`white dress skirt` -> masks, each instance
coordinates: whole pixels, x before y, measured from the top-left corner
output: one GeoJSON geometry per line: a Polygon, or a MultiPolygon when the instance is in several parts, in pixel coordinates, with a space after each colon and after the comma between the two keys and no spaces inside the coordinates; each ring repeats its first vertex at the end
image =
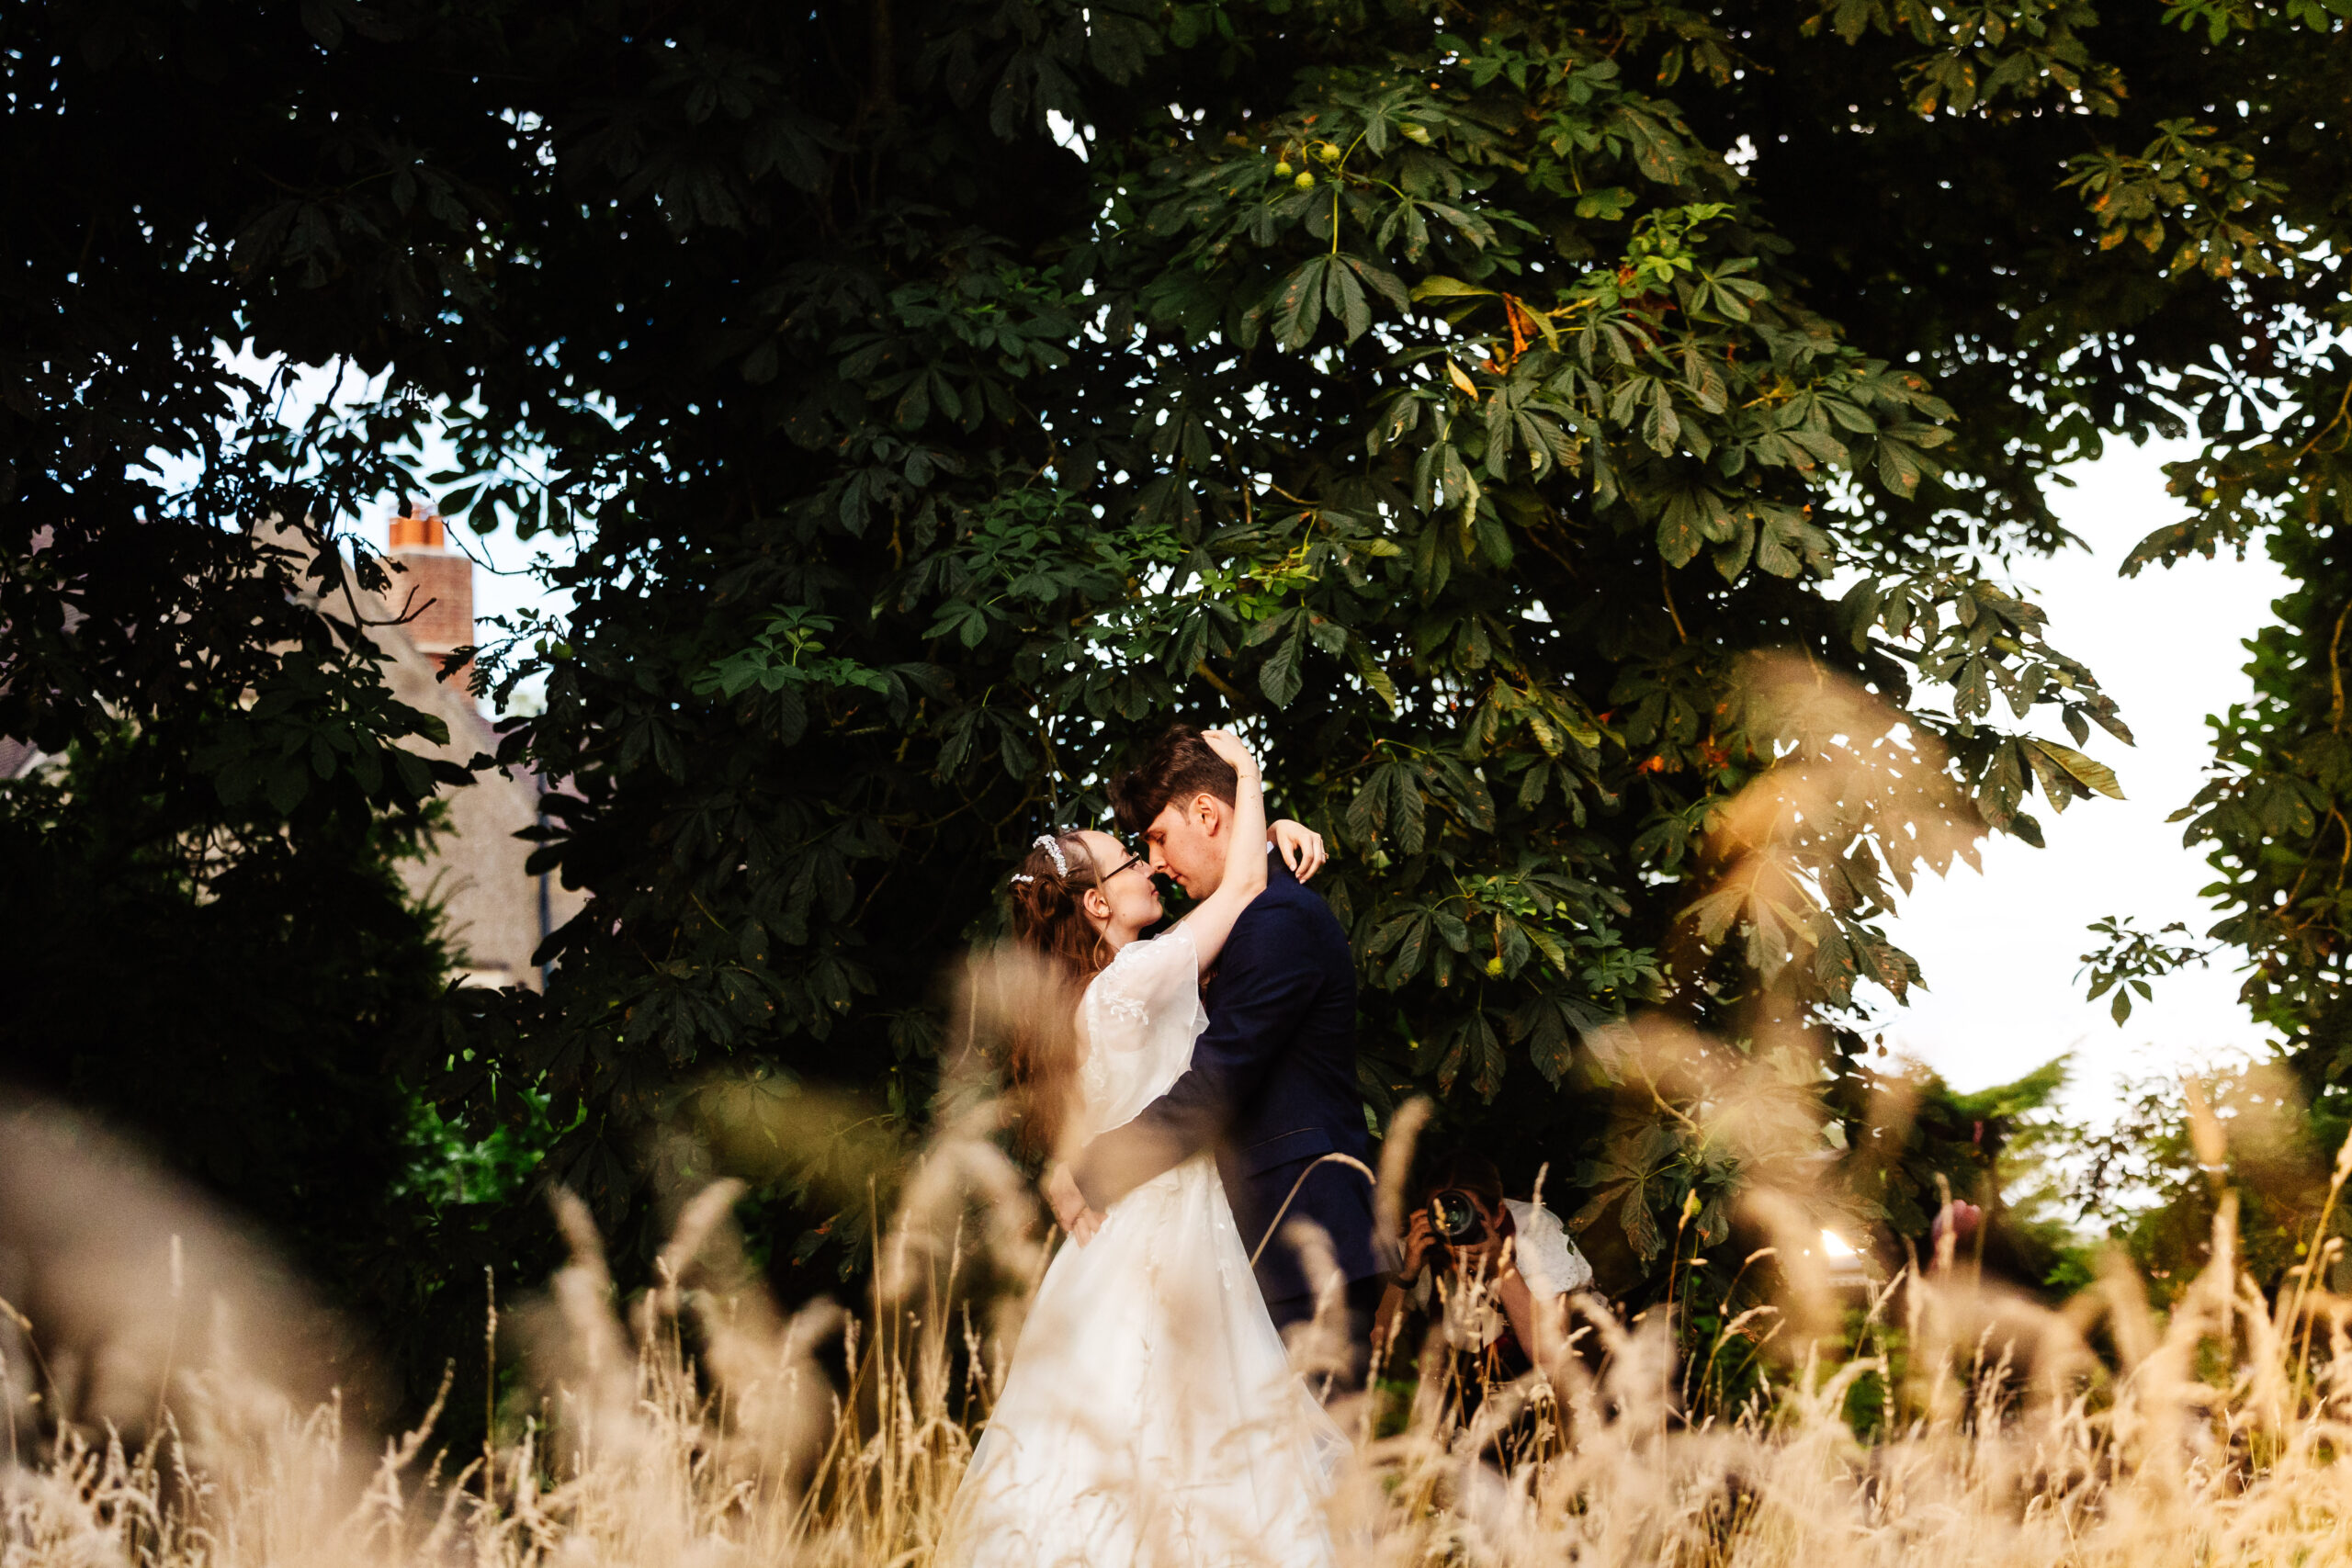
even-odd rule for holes
{"type": "MultiPolygon", "coordinates": [[[[1211,1156],[1204,1153],[1139,1187],[1112,1206],[1090,1245],[1064,1242],[1045,1275],[1019,1337],[1005,1382],[956,1498],[942,1560],[961,1568],[1317,1568],[1333,1561],[1324,1506],[1345,1440],[1297,1378],[1265,1308],[1211,1156]]],[[[1206,1020],[1198,998],[1198,952],[1182,924],[1155,940],[1129,943],[1090,986],[1080,1004],[1086,1051],[1080,1083],[1088,1133],[1126,1122],[1182,1076],[1206,1020]]]]}

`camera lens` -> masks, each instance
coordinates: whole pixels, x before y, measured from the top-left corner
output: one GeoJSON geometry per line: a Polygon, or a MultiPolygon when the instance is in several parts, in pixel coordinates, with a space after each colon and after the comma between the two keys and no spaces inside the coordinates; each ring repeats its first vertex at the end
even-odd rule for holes
{"type": "Polygon", "coordinates": [[[1434,1194],[1430,1201],[1432,1224],[1439,1235],[1449,1244],[1469,1244],[1483,1239],[1485,1227],[1478,1213],[1467,1194],[1457,1190],[1449,1190],[1434,1194]]]}

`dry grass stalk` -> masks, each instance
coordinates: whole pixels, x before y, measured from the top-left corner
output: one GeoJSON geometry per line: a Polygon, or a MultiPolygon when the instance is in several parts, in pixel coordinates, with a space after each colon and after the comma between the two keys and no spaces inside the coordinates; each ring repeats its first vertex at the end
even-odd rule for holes
{"type": "MultiPolygon", "coordinates": [[[[49,1221],[30,1320],[65,1329],[75,1369],[42,1369],[16,1307],[0,1315],[12,1447],[0,1489],[0,1568],[928,1568],[1045,1258],[1035,1196],[995,1143],[1004,1122],[975,1066],[1011,1019],[1057,992],[1002,953],[966,976],[933,1142],[910,1161],[854,1106],[769,1084],[713,1085],[700,1134],[738,1169],[822,1153],[799,1177],[893,1218],[876,1239],[873,1296],[854,1319],[827,1302],[782,1312],[744,1263],[725,1183],[685,1202],[650,1292],[622,1303],[583,1207],[559,1194],[555,1212],[572,1255],[527,1320],[538,1400],[483,1456],[447,1474],[427,1425],[364,1459],[339,1400],[305,1397],[306,1375],[234,1354],[237,1342],[277,1343],[265,1303],[235,1296],[236,1335],[196,1333],[193,1303],[227,1298],[238,1245],[159,1188],[142,1199],[116,1169],[68,1178],[53,1140],[0,1145],[0,1196],[32,1195],[49,1221]],[[161,1288],[166,1236],[189,1238],[187,1296],[161,1288]]],[[[1667,1308],[1630,1325],[1587,1299],[1570,1353],[1464,1414],[1463,1392],[1425,1378],[1395,1430],[1360,1404],[1332,1511],[1342,1562],[1358,1568],[1574,1562],[1702,1568],[2020,1568],[2352,1562],[2352,1303],[2325,1290],[2329,1219],[2352,1168],[2347,1143],[2306,1267],[2267,1299],[2238,1268],[2234,1200],[2223,1194],[2204,1272],[2162,1318],[2120,1258],[2061,1311],[1987,1286],[1941,1254],[1854,1301],[1812,1255],[1825,1222],[1812,1040],[1761,1009],[1752,1051],[1732,1054],[1656,1020],[1618,1043],[1633,1078],[1702,1086],[1674,1115],[1757,1176],[1747,1215],[1771,1240],[1747,1262],[1782,1282],[1779,1300],[1726,1324],[1715,1353],[1761,1351],[1770,1374],[1737,1411],[1690,1411],[1667,1308]]],[[[1724,873],[1698,923],[1752,928],[1759,968],[1789,967],[1828,897],[1801,850],[1869,831],[1896,879],[1968,853],[1973,830],[1931,756],[1865,694],[1788,660],[1758,663],[1751,718],[1781,761],[1724,813],[1714,845],[1724,873]]],[[[2222,1131],[2199,1085],[2189,1101],[2199,1159],[2221,1180],[2222,1131]]],[[[1384,1155],[1384,1190],[1401,1192],[1418,1112],[1400,1117],[1384,1155]]],[[[1873,1114],[1896,1127],[1910,1111],[1893,1095],[1873,1114]]]]}
{"type": "MultiPolygon", "coordinates": [[[[2211,1562],[2322,1563],[2352,1559],[2352,1305],[2299,1280],[2267,1301],[2235,1269],[2232,1209],[2224,1203],[2207,1270],[2162,1322],[2121,1265],[2064,1312],[1998,1295],[1956,1273],[1903,1278],[1873,1295],[1863,1349],[1900,1337],[1902,1362],[1796,1337],[1824,1309],[1792,1299],[1775,1326],[1781,1376],[1742,1412],[1697,1419],[1676,1407],[1679,1376],[1663,1317],[1622,1325],[1599,1302],[1579,1303],[1585,1353],[1491,1396],[1467,1427],[1443,1388],[1423,1387],[1401,1432],[1358,1436],[1334,1508],[1344,1561],[1361,1564],[1658,1563],[1828,1568],[1933,1561],[1941,1568],[2211,1562]],[[1515,1416],[1529,1450],[1507,1467],[1479,1458],[1497,1428],[1515,1416]],[[1866,1443],[1848,1417],[1864,1407],[1894,1418],[1866,1443]]],[[[969,1150],[943,1145],[905,1185],[898,1229],[883,1241],[886,1283],[855,1325],[823,1303],[787,1316],[753,1282],[732,1234],[724,1188],[690,1206],[655,1287],[623,1312],[582,1213],[558,1202],[575,1258],[551,1286],[532,1364],[546,1380],[544,1414],[506,1435],[489,1501],[476,1467],[444,1475],[427,1430],[408,1434],[359,1467],[334,1402],[303,1411],[250,1375],[187,1373],[174,1400],[176,1440],[130,1445],[66,1428],[7,1470],[0,1568],[325,1568],[796,1564],[917,1568],[931,1562],[992,1382],[961,1278],[987,1235],[1028,1235],[1035,1202],[969,1150]],[[973,1226],[975,1195],[996,1213],[973,1226]]]]}

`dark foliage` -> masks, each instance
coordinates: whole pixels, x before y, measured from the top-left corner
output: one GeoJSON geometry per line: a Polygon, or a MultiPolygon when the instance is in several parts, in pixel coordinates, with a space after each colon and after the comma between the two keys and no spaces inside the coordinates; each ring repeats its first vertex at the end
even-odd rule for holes
{"type": "Polygon", "coordinates": [[[339,1302],[385,1327],[406,1382],[437,1376],[447,1313],[472,1314],[480,1303],[439,1300],[458,1236],[429,1204],[408,1198],[410,1096],[394,1071],[437,1002],[448,960],[390,871],[418,826],[353,802],[337,811],[309,801],[288,822],[265,811],[228,814],[164,729],[90,739],[61,765],[10,785],[0,838],[0,1069],[8,1089],[97,1111],[274,1236],[339,1302]]]}
{"type": "MultiPolygon", "coordinates": [[[[1917,974],[1876,923],[1913,874],[1965,850],[1879,807],[1894,779],[1962,824],[2039,836],[2030,796],[2059,807],[2115,783],[2078,745],[2120,724],[2089,672],[2043,642],[2043,616],[1986,579],[2008,554],[2063,543],[2040,494],[2050,465],[2196,412],[2187,366],[2240,355],[2245,311],[2283,309],[2244,265],[2246,173],[2177,128],[2281,63],[2324,72],[2326,50],[2283,55],[2267,29],[2183,32],[2139,16],[2098,30],[2086,5],[1719,6],[883,0],[808,8],[328,0],[231,16],[152,0],[16,7],[0,23],[11,95],[0,547],[0,729],[61,747],[118,723],[214,727],[178,755],[223,798],[295,814],[314,791],[407,809],[423,789],[372,748],[415,720],[367,704],[367,662],[258,574],[233,525],[264,513],[329,520],[422,479],[403,441],[442,421],[461,454],[439,502],[477,527],[570,530],[571,617],[483,649],[492,680],[545,674],[548,707],[506,750],[566,783],[537,861],[595,897],[551,943],[548,997],[457,998],[415,1069],[438,1114],[470,1138],[547,1113],[549,1163],[636,1247],[659,1212],[647,1154],[712,1105],[710,1074],[857,1086],[888,1125],[914,1126],[932,1093],[936,975],[990,913],[1012,851],[1045,824],[1098,818],[1102,770],[1175,713],[1239,717],[1262,739],[1282,807],[1323,828],[1341,852],[1328,888],[1362,955],[1374,1111],[1423,1084],[1513,1168],[1576,1158],[1593,1227],[1655,1283],[1668,1235],[1712,1246],[1759,1163],[1712,1142],[1692,1116],[1709,1073],[1647,1074],[1621,1021],[1655,1002],[1709,1030],[1718,1066],[1874,980],[1899,995],[1917,974]],[[1769,867],[1733,860],[1713,829],[1799,738],[1743,674],[1761,649],[1874,691],[1906,724],[1815,738],[1795,760],[1856,780],[1830,808],[1788,825],[1769,867]],[[291,433],[216,343],[382,378],[291,433]],[[138,467],[157,447],[197,466],[184,492],[138,467]]],[[[780,1246],[807,1259],[865,1228],[795,1194],[820,1147],[781,1149],[763,1169],[780,1246]]],[[[1833,1081],[1781,1158],[1815,1164],[1859,1118],[1868,1082],[1833,1032],[1833,1081]]],[[[709,1168],[663,1142],[673,1179],[709,1168]]]]}

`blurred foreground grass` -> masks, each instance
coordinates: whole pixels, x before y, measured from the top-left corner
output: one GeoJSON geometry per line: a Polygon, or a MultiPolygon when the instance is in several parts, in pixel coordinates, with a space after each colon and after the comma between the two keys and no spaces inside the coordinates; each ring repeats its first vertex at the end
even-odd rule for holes
{"type": "MultiPolygon", "coordinates": [[[[2203,1274],[2161,1313],[2121,1263],[2054,1311],[1974,1280],[1949,1257],[1877,1285],[1860,1306],[1790,1269],[1788,1299],[1732,1327],[1770,1345],[1778,1371],[1736,1413],[1690,1416],[1663,1314],[1622,1326],[1600,1302],[1583,1303],[1581,1355],[1490,1396],[1466,1428],[1449,1389],[1421,1383],[1399,1423],[1362,1409],[1332,1510],[1343,1563],[1939,1564],[2326,1563],[2352,1559],[2352,1302],[2316,1288],[2316,1266],[2267,1299],[2237,1267],[2234,1201],[2223,1195],[2203,1274]],[[1514,1418],[1532,1445],[1507,1468],[1480,1459],[1496,1427],[1514,1418]]],[[[917,1568],[934,1562],[952,1496],[1041,1253],[1029,1231],[1032,1201],[985,1139],[947,1137],[911,1176],[865,1312],[854,1318],[825,1303],[782,1314],[741,1260],[725,1183],[688,1205],[657,1271],[663,1284],[620,1309],[584,1210],[558,1197],[573,1259],[526,1315],[533,1393],[505,1413],[500,1441],[480,1454],[441,1451],[429,1427],[376,1446],[345,1430],[335,1401],[310,1409],[222,1357],[177,1376],[169,1418],[141,1442],[28,1418],[29,1393],[16,1387],[0,1568],[256,1568],[547,1564],[678,1568],[759,1563],[917,1568]]]]}

